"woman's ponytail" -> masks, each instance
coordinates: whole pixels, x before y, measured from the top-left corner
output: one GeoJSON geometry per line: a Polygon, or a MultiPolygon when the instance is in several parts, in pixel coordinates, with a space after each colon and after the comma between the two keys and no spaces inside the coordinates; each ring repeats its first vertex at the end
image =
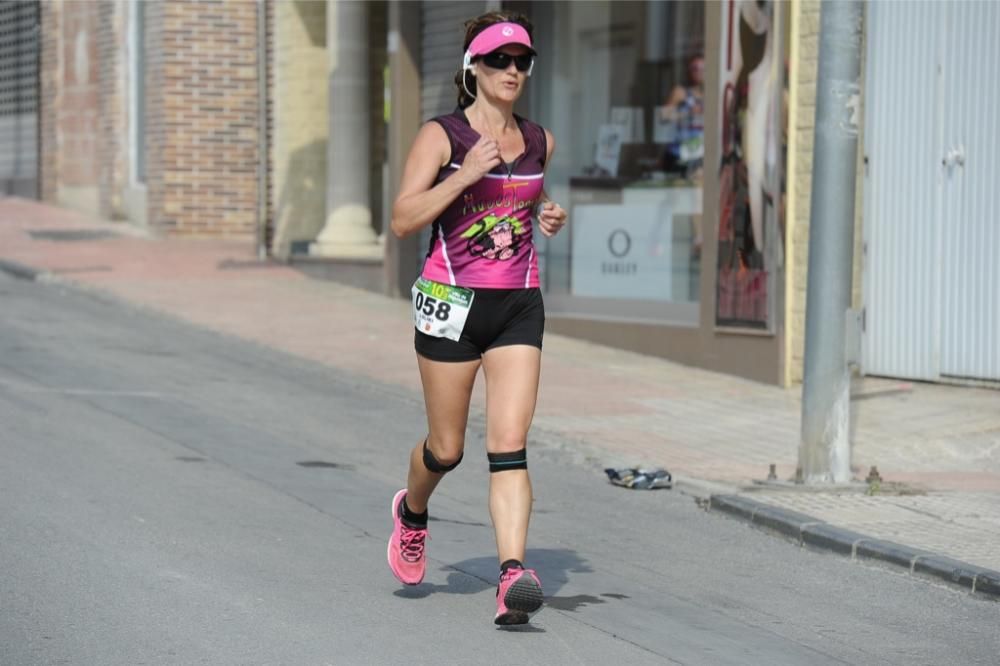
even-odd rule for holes
{"type": "Polygon", "coordinates": [[[478,94],[475,77],[470,70],[465,69],[461,69],[455,74],[454,81],[458,90],[457,99],[457,103],[459,107],[464,109],[473,103],[476,94],[478,94]],[[464,82],[463,86],[463,77],[466,77],[464,82]]]}

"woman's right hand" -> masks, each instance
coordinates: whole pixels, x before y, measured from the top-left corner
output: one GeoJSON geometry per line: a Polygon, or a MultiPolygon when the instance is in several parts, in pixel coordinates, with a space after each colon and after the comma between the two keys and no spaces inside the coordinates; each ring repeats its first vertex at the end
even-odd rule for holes
{"type": "Polygon", "coordinates": [[[471,186],[481,179],[501,162],[500,149],[499,143],[494,139],[482,135],[468,152],[457,174],[467,186],[471,186]]]}

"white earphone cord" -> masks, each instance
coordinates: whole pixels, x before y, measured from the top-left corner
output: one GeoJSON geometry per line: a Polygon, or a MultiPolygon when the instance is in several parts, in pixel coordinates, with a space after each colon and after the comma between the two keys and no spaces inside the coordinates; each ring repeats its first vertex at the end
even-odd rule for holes
{"type": "Polygon", "coordinates": [[[474,99],[478,98],[475,94],[470,91],[467,85],[466,80],[466,75],[472,71],[468,68],[463,68],[462,81],[463,87],[466,93],[474,99]]]}

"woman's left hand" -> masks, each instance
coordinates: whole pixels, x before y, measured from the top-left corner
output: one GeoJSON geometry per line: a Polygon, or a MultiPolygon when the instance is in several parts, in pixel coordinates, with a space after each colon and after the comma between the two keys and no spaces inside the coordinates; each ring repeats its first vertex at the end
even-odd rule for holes
{"type": "Polygon", "coordinates": [[[539,227],[543,235],[550,237],[554,236],[567,222],[567,213],[560,205],[550,201],[543,204],[538,214],[539,227]]]}

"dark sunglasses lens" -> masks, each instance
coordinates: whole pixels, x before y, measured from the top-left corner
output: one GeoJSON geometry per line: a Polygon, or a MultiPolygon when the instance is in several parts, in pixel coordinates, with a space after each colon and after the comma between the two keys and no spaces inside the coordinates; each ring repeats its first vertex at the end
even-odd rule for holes
{"type": "Polygon", "coordinates": [[[513,56],[506,53],[500,52],[494,52],[483,56],[483,62],[488,66],[494,69],[504,70],[508,68],[513,56]]]}
{"type": "Polygon", "coordinates": [[[533,57],[529,54],[514,56],[501,52],[493,52],[482,57],[483,63],[494,69],[507,70],[512,60],[517,70],[522,72],[526,72],[530,69],[533,57]]]}

